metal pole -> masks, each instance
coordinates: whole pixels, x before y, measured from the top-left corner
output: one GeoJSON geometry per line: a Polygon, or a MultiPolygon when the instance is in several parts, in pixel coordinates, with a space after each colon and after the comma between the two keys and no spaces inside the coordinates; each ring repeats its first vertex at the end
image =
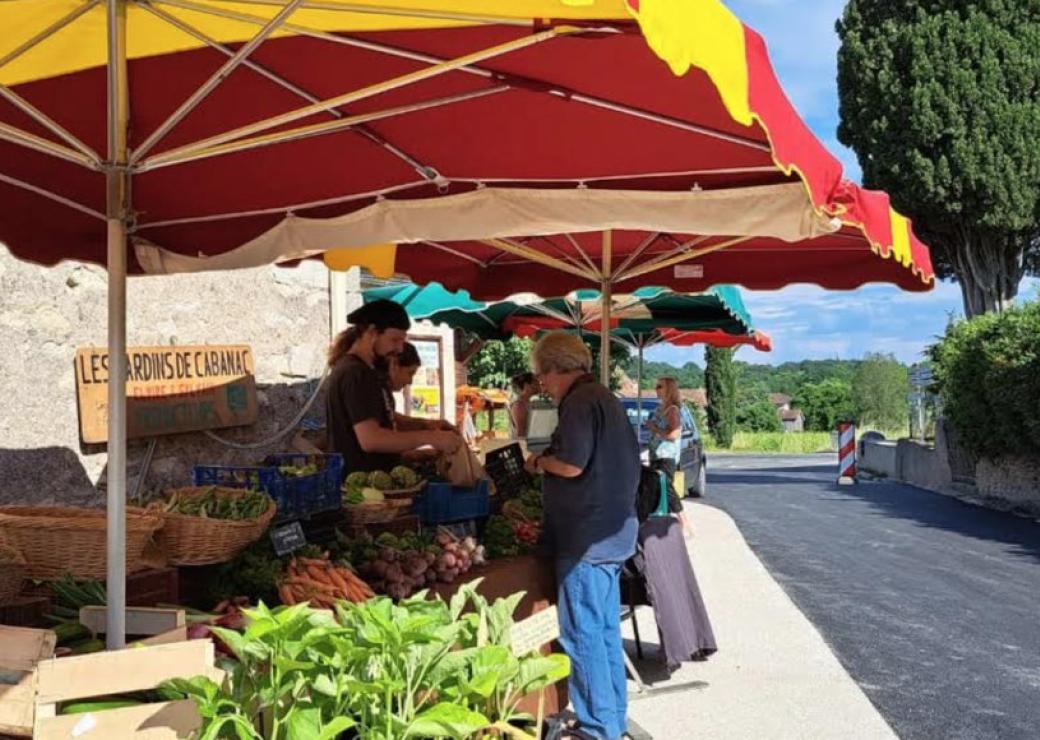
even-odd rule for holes
{"type": "Polygon", "coordinates": [[[641,337],[637,345],[638,358],[637,373],[637,418],[642,425],[642,399],[641,388],[643,372],[643,361],[644,343],[641,337]]]}
{"type": "Polygon", "coordinates": [[[109,373],[108,392],[107,544],[107,604],[106,637],[108,650],[125,648],[126,564],[126,305],[126,223],[128,190],[127,149],[128,96],[126,58],[126,0],[108,0],[107,13],[108,57],[108,161],[106,165],[107,195],[108,336],[109,373]]]}
{"type": "Polygon", "coordinates": [[[602,253],[602,266],[601,293],[602,307],[601,311],[600,356],[600,380],[604,385],[609,387],[610,366],[610,330],[612,289],[611,272],[612,244],[612,233],[609,229],[603,232],[602,253]]]}
{"type": "Polygon", "coordinates": [[[329,277],[330,332],[333,341],[346,327],[347,308],[346,304],[347,282],[347,272],[339,270],[329,270],[329,277]]]}

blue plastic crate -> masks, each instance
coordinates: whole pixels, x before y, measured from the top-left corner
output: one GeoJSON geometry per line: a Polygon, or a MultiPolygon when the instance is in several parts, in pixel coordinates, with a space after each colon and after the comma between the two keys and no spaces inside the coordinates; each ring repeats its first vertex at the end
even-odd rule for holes
{"type": "Polygon", "coordinates": [[[277,519],[281,520],[306,516],[313,513],[341,508],[341,491],[344,463],[340,454],[316,455],[287,453],[270,455],[258,466],[226,466],[196,465],[193,472],[194,484],[198,486],[215,485],[263,490],[275,501],[278,510],[277,519]],[[319,466],[319,472],[306,476],[283,476],[278,467],[287,465],[302,466],[313,463],[319,466]]]}
{"type": "Polygon", "coordinates": [[[428,482],[421,494],[413,500],[412,513],[417,514],[424,525],[432,525],[463,521],[487,517],[490,513],[490,505],[488,480],[480,480],[475,487],[457,487],[445,482],[433,481],[428,482]]]}

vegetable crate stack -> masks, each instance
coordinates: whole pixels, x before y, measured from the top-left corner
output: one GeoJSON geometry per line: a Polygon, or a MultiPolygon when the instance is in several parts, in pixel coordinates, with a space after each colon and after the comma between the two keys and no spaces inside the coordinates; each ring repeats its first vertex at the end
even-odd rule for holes
{"type": "Polygon", "coordinates": [[[196,465],[193,474],[195,486],[222,486],[263,491],[274,500],[277,507],[277,520],[305,517],[313,513],[336,510],[341,506],[340,488],[342,483],[344,464],[340,454],[288,454],[269,455],[257,466],[234,466],[196,465]]]}

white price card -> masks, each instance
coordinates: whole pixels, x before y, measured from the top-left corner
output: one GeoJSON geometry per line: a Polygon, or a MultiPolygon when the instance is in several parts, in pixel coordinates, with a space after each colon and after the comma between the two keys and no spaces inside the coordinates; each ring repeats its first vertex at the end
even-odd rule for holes
{"type": "Polygon", "coordinates": [[[535,614],[513,625],[510,635],[512,650],[516,656],[523,656],[558,638],[560,633],[557,607],[554,605],[535,614]]]}

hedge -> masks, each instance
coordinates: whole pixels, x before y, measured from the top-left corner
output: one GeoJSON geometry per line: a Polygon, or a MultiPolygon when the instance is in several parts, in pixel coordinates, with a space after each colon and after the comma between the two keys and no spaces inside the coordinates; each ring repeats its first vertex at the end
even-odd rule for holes
{"type": "Polygon", "coordinates": [[[977,457],[997,458],[1006,454],[1040,455],[1040,303],[1031,302],[998,314],[988,314],[952,324],[941,341],[930,349],[935,381],[942,398],[945,416],[953,424],[964,444],[977,457]]]}

